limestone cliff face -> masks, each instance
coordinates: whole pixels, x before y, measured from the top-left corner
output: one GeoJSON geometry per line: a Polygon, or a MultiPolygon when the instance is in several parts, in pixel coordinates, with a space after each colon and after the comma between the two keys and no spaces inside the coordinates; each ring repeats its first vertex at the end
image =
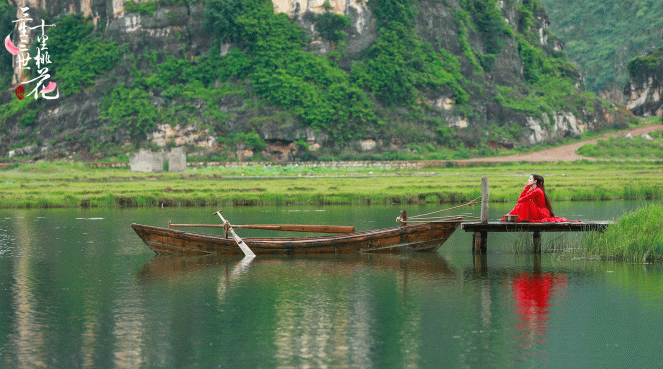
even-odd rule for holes
{"type": "Polygon", "coordinates": [[[314,24],[308,15],[325,13],[327,10],[324,5],[326,1],[330,5],[329,12],[347,16],[350,20],[351,24],[346,42],[348,56],[354,56],[366,49],[376,40],[377,36],[375,18],[371,10],[368,6],[368,0],[356,0],[352,1],[342,0],[273,0],[275,12],[284,13],[296,21],[301,27],[307,31],[308,36],[312,38],[309,48],[318,53],[328,53],[331,49],[331,43],[319,37],[315,30],[314,24]]]}
{"type": "Polygon", "coordinates": [[[628,81],[624,89],[624,93],[627,99],[626,108],[636,115],[645,117],[654,116],[663,116],[663,73],[655,73],[639,76],[628,81]]]}
{"type": "MultiPolygon", "coordinates": [[[[592,109],[576,112],[560,111],[542,116],[533,116],[504,107],[495,101],[496,85],[510,85],[523,78],[524,65],[520,58],[517,40],[507,38],[503,50],[497,54],[492,70],[481,75],[475,73],[464,56],[454,12],[461,7],[459,0],[418,0],[417,5],[416,31],[419,39],[432,45],[437,50],[444,49],[461,58],[463,74],[475,88],[470,93],[470,113],[457,107],[451,92],[428,96],[422,102],[450,126],[455,127],[460,137],[479,137],[476,132],[491,124],[519,124],[525,131],[520,143],[529,144],[577,135],[586,130],[594,130],[613,124],[617,118],[597,101],[592,109]]],[[[9,0],[16,8],[29,7],[31,15],[37,20],[42,10],[53,16],[76,13],[91,17],[93,24],[101,30],[105,38],[127,46],[129,52],[112,73],[121,80],[130,80],[131,57],[154,51],[165,52],[173,56],[193,59],[207,53],[214,39],[202,29],[202,23],[206,2],[169,6],[161,6],[151,15],[127,12],[125,0],[9,0]]],[[[107,133],[97,107],[105,92],[112,88],[111,79],[100,76],[92,87],[57,101],[45,102],[37,117],[33,131],[43,141],[58,141],[52,149],[85,150],[76,140],[63,140],[85,133],[101,142],[129,142],[128,134],[121,132],[107,133]]],[[[350,21],[344,57],[339,60],[340,67],[347,71],[378,38],[377,22],[369,0],[326,0],[330,5],[325,7],[325,0],[272,0],[276,12],[285,13],[305,30],[310,40],[309,50],[318,54],[328,54],[334,46],[316,33],[314,15],[328,11],[348,17],[350,21]]],[[[276,160],[291,160],[297,155],[294,142],[305,136],[311,149],[333,144],[328,133],[303,128],[298,122],[290,120],[264,119],[262,125],[256,127],[252,122],[258,118],[273,115],[275,111],[265,108],[247,107],[243,99],[230,95],[220,100],[218,109],[229,116],[224,124],[238,133],[252,127],[271,147],[272,157],[276,160]]],[[[162,122],[149,138],[155,144],[162,146],[188,144],[215,151],[215,133],[204,127],[215,124],[202,114],[197,119],[199,123],[178,125],[162,122]]],[[[560,50],[563,45],[558,41],[549,39],[546,31],[548,23],[545,13],[539,13],[532,28],[546,51],[560,50]]],[[[382,147],[399,147],[398,137],[364,137],[377,144],[368,145],[363,141],[354,142],[358,152],[378,150],[382,147]]],[[[6,155],[6,148],[31,133],[16,123],[1,136],[0,155],[6,155]]],[[[509,25],[518,24],[517,0],[502,0],[497,5],[509,25]]],[[[469,35],[468,41],[477,51],[484,48],[480,37],[469,35]]],[[[653,81],[648,86],[638,85],[634,89],[647,88],[660,94],[660,86],[653,81]]],[[[153,104],[160,107],[168,103],[155,94],[153,104]]],[[[18,70],[15,74],[15,82],[27,78],[18,70]]],[[[1,96],[2,104],[11,101],[10,93],[1,96]]],[[[220,52],[227,51],[231,45],[225,45],[220,52]]],[[[201,105],[200,109],[211,108],[201,105]]]]}

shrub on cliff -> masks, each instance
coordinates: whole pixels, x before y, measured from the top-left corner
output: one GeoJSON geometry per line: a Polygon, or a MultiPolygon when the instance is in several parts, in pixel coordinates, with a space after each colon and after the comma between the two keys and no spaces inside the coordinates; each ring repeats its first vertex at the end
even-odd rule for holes
{"type": "Polygon", "coordinates": [[[660,49],[645,56],[637,57],[631,60],[628,65],[629,74],[632,79],[641,80],[645,76],[651,75],[657,73],[663,75],[663,49],[660,49]]]}

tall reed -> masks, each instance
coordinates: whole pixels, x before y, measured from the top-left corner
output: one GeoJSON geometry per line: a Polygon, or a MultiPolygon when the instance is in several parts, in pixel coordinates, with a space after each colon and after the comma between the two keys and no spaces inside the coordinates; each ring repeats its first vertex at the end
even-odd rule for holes
{"type": "Polygon", "coordinates": [[[613,225],[609,226],[604,233],[590,233],[582,240],[582,252],[587,255],[597,256],[602,259],[644,263],[650,261],[663,261],[663,204],[655,202],[623,216],[613,225]]]}

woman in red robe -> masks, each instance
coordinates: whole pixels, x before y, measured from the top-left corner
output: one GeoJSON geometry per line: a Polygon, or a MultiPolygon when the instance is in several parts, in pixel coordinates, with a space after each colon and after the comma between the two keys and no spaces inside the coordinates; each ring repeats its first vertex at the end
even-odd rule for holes
{"type": "MultiPolygon", "coordinates": [[[[527,185],[520,195],[516,207],[506,215],[517,215],[520,221],[543,222],[568,222],[568,219],[554,216],[551,206],[545,191],[544,182],[544,177],[534,174],[529,177],[527,185]]],[[[500,220],[505,221],[506,216],[500,220]]]]}

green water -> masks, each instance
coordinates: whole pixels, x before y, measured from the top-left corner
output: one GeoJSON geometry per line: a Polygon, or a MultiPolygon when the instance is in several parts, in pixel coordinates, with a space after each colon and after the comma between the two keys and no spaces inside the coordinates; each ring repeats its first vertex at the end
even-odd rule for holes
{"type": "MultiPolygon", "coordinates": [[[[597,367],[644,368],[663,367],[663,267],[659,265],[635,265],[576,259],[548,253],[539,257],[514,252],[515,244],[528,244],[527,236],[506,234],[489,235],[487,256],[479,257],[470,254],[471,235],[459,230],[434,254],[356,255],[313,257],[257,257],[252,260],[235,257],[156,257],[129,228],[132,222],[164,226],[169,220],[181,223],[214,223],[213,209],[189,209],[69,210],[0,210],[0,368],[459,368],[512,367],[593,368],[597,367]]],[[[401,208],[413,214],[431,211],[436,207],[339,207],[316,208],[224,208],[224,216],[234,224],[273,223],[349,224],[360,230],[392,226],[401,208]]],[[[580,220],[610,220],[639,205],[631,202],[555,203],[557,215],[580,220]]],[[[509,204],[491,204],[491,218],[495,219],[510,210],[509,204]]],[[[552,244],[578,236],[543,235],[543,245],[552,244]]],[[[240,237],[271,234],[258,231],[238,230],[240,237]]],[[[479,207],[454,212],[478,216],[479,207]]]]}

